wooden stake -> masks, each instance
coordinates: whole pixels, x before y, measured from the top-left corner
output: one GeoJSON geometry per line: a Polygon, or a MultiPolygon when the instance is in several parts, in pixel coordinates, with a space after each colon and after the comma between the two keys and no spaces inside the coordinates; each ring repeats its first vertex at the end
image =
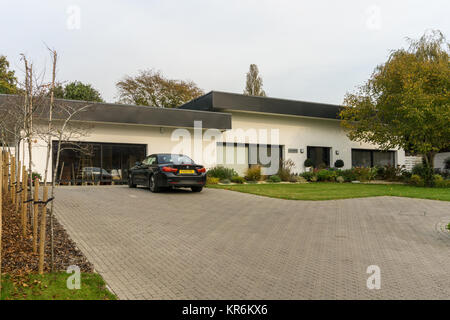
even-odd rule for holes
{"type": "Polygon", "coordinates": [[[6,184],[7,190],[6,192],[8,193],[10,189],[10,185],[9,172],[10,169],[9,162],[10,157],[9,152],[6,155],[6,173],[5,171],[6,177],[6,184]]]}
{"type": "Polygon", "coordinates": [[[21,162],[19,159],[17,169],[17,174],[16,172],[17,177],[16,190],[21,190],[21,191],[16,193],[16,202],[15,211],[16,213],[19,212],[19,206],[21,198],[21,193],[22,195],[23,190],[22,190],[23,186],[21,182],[21,169],[20,171],[21,166],[21,162]]]}
{"type": "Polygon", "coordinates": [[[38,224],[39,208],[39,204],[37,203],[39,200],[39,180],[37,176],[34,181],[34,198],[33,219],[33,253],[37,253],[38,237],[38,224]]]}
{"type": "Polygon", "coordinates": [[[6,152],[3,152],[3,194],[5,194],[7,193],[8,183],[8,171],[7,160],[7,156],[6,152]]]}
{"type": "MultiPolygon", "coordinates": [[[[47,207],[45,203],[41,208],[41,224],[40,229],[39,250],[39,274],[43,274],[44,270],[45,247],[46,233],[46,221],[47,207]]],[[[43,188],[43,202],[47,201],[48,197],[48,188],[46,184],[45,184],[43,188]]]]}
{"type": "Polygon", "coordinates": [[[11,198],[13,205],[15,205],[16,199],[16,186],[15,165],[15,157],[13,156],[11,156],[11,198]]]}
{"type": "Polygon", "coordinates": [[[22,214],[21,218],[22,222],[22,233],[24,240],[26,236],[27,226],[27,213],[28,203],[24,202],[27,200],[28,190],[28,176],[27,171],[25,166],[23,166],[23,187],[24,189],[22,195],[22,214]]]}
{"type": "Polygon", "coordinates": [[[3,185],[4,187],[3,180],[3,164],[4,166],[3,156],[1,160],[0,171],[0,297],[2,288],[1,283],[2,279],[1,278],[2,272],[1,268],[2,264],[2,205],[3,185]]]}

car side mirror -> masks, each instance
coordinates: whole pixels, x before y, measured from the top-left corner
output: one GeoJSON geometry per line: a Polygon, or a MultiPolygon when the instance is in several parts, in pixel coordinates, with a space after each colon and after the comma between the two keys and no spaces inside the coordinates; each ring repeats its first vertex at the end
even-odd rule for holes
{"type": "Polygon", "coordinates": [[[136,166],[140,166],[141,164],[142,163],[138,161],[136,162],[135,163],[136,166]]]}

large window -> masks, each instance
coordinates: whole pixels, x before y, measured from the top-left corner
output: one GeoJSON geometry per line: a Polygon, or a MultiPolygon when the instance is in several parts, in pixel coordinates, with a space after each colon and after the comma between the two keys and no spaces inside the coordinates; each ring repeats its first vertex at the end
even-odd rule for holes
{"type": "MultiPolygon", "coordinates": [[[[138,161],[142,161],[146,155],[146,145],[128,144],[98,143],[82,142],[78,143],[62,142],[59,164],[57,170],[56,182],[64,184],[81,184],[90,183],[99,184],[126,183],[128,178],[128,170],[138,161]]],[[[53,159],[53,167],[56,167],[56,162],[58,142],[54,140],[52,145],[53,159]]]]}
{"type": "Polygon", "coordinates": [[[307,149],[307,158],[311,159],[312,162],[314,167],[323,166],[329,167],[330,165],[330,152],[331,148],[329,147],[316,147],[308,146],[307,149]]]}
{"type": "Polygon", "coordinates": [[[395,163],[395,153],[392,151],[365,150],[362,149],[352,149],[352,167],[365,167],[384,166],[388,165],[393,166],[395,163]]]}
{"type": "Polygon", "coordinates": [[[225,143],[219,142],[217,145],[217,164],[234,169],[238,174],[243,175],[250,166],[259,165],[262,167],[262,175],[268,175],[277,173],[279,161],[282,159],[283,146],[277,145],[250,144],[238,143],[225,143]],[[277,163],[275,164],[271,163],[274,159],[277,163]]]}

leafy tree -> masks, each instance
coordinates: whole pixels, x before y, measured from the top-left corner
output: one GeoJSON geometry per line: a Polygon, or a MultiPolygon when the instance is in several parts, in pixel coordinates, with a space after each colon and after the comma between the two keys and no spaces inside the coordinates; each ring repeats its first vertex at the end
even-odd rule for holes
{"type": "Polygon", "coordinates": [[[344,102],[345,108],[341,111],[342,126],[348,130],[348,136],[353,140],[378,144],[383,149],[399,147],[411,152],[422,155],[428,167],[432,168],[434,163],[434,154],[450,146],[450,75],[449,52],[450,46],[441,31],[432,31],[424,34],[419,40],[408,39],[409,48],[396,50],[391,53],[386,63],[377,66],[370,79],[354,94],[347,93],[344,102]]]}
{"type": "Polygon", "coordinates": [[[63,87],[61,84],[55,87],[54,92],[55,99],[56,98],[75,100],[91,101],[100,102],[104,102],[99,92],[89,84],[84,84],[78,80],[73,82],[69,83],[63,87]]]}
{"type": "Polygon", "coordinates": [[[263,80],[262,79],[259,75],[259,71],[257,65],[255,64],[251,64],[249,70],[249,71],[246,75],[246,86],[244,92],[245,95],[260,96],[266,96],[265,92],[262,88],[263,84],[263,80]]]}
{"type": "Polygon", "coordinates": [[[118,91],[119,102],[129,104],[143,105],[167,108],[175,108],[196,98],[205,93],[192,81],[175,80],[165,78],[159,71],[149,70],[140,71],[136,77],[126,76],[115,85],[118,91]]]}
{"type": "Polygon", "coordinates": [[[3,56],[0,56],[0,94],[16,94],[18,90],[17,87],[17,79],[15,76],[15,72],[9,69],[10,64],[9,63],[6,57],[6,56],[1,55],[3,56]]]}

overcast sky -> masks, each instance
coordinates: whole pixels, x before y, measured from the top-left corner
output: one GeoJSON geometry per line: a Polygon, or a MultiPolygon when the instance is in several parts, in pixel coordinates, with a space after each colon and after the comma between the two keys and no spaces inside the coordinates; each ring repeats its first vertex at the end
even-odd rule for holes
{"type": "Polygon", "coordinates": [[[405,37],[419,38],[426,29],[440,29],[450,38],[449,0],[331,1],[208,0],[86,1],[73,0],[69,1],[9,1],[1,0],[0,25],[1,34],[0,53],[6,55],[20,78],[22,69],[19,54],[24,53],[31,58],[39,70],[50,70],[50,60],[45,44],[57,50],[60,57],[57,76],[60,81],[78,80],[91,84],[100,91],[106,101],[116,101],[115,83],[125,75],[134,75],[138,70],[155,68],[171,78],[194,80],[204,91],[216,90],[242,93],[249,64],[257,63],[264,81],[264,88],[269,96],[292,99],[340,104],[346,92],[352,90],[368,78],[376,65],[385,61],[390,50],[406,46],[405,37]]]}

